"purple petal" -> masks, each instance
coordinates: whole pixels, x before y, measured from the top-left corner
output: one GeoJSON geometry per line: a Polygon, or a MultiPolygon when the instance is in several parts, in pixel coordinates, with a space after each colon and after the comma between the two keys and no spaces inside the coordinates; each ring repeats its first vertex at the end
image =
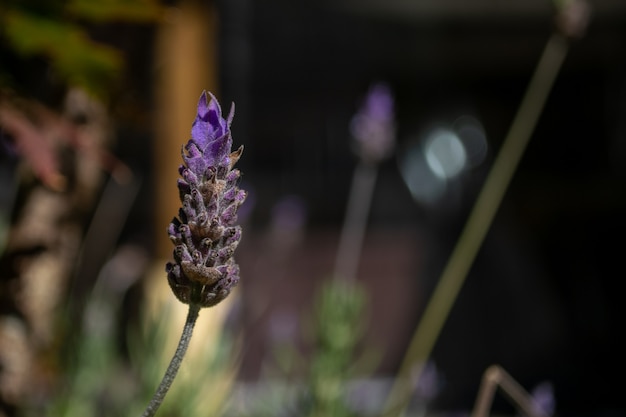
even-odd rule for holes
{"type": "Polygon", "coordinates": [[[229,132],[221,137],[209,143],[204,150],[204,157],[208,164],[213,166],[218,165],[223,165],[224,163],[228,164],[228,156],[230,152],[232,145],[232,139],[229,132]]]}
{"type": "Polygon", "coordinates": [[[199,118],[206,120],[206,116],[209,110],[207,98],[207,92],[203,91],[200,96],[197,108],[197,113],[199,118]]]}
{"type": "Polygon", "coordinates": [[[212,128],[216,135],[220,135],[221,136],[226,129],[226,121],[222,117],[221,112],[221,108],[218,101],[213,95],[214,94],[209,93],[211,97],[209,104],[208,118],[207,119],[212,128]]]}
{"type": "Polygon", "coordinates": [[[221,117],[221,110],[218,100],[209,92],[210,99],[208,102],[207,92],[204,90],[200,97],[197,108],[197,115],[192,126],[192,140],[197,144],[200,149],[204,149],[209,142],[215,139],[218,135],[222,136],[226,123],[221,117]]]}

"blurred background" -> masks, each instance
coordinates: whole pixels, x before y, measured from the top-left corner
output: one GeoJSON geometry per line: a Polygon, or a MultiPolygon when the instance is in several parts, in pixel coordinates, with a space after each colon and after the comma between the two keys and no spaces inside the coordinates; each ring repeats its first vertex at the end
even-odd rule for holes
{"type": "MultiPolygon", "coordinates": [[[[306,358],[314,356],[315,301],[323,282],[332,275],[353,174],[358,163],[350,127],[353,118],[372,83],[386,82],[395,97],[395,153],[380,163],[356,276],[366,295],[360,351],[367,352],[364,379],[382,384],[369,398],[381,398],[400,365],[407,345],[503,140],[555,24],[556,5],[547,0],[351,0],[105,1],[97,5],[85,0],[5,1],[0,2],[0,415],[115,415],[115,410],[140,410],[152,388],[137,388],[144,380],[156,387],[160,374],[146,352],[169,359],[173,348],[157,330],[161,313],[172,321],[172,338],[177,339],[184,318],[166,283],[164,265],[173,250],[164,230],[180,206],[176,186],[181,145],[187,141],[201,90],[212,90],[226,111],[235,101],[234,146],[244,145],[241,187],[250,193],[239,215],[245,234],[235,256],[241,267],[241,284],[226,303],[201,313],[194,342],[201,350],[213,345],[205,371],[228,386],[197,388],[198,396],[212,390],[216,403],[232,400],[270,403],[263,412],[252,406],[231,415],[301,415],[262,390],[277,381],[294,381],[307,374],[306,358]]],[[[623,242],[626,229],[626,3],[620,0],[594,0],[586,33],[572,43],[523,159],[433,351],[431,380],[421,392],[433,413],[467,412],[472,408],[484,370],[497,362],[527,389],[547,386],[558,415],[625,416],[622,395],[625,375],[623,242]]],[[[498,397],[494,408],[506,414],[514,410],[498,397]]]]}

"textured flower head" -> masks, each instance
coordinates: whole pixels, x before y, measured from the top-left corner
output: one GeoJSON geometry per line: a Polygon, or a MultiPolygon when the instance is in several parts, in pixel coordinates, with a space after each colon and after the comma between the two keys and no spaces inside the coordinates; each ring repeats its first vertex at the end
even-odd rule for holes
{"type": "Polygon", "coordinates": [[[356,143],[356,151],[360,158],[366,162],[373,163],[377,163],[390,155],[395,145],[394,99],[389,88],[386,84],[375,84],[370,89],[361,107],[351,122],[351,131],[356,143]]]}
{"type": "Polygon", "coordinates": [[[234,115],[234,105],[224,120],[218,100],[210,93],[203,92],[198,103],[197,115],[192,127],[192,136],[181,152],[184,163],[179,169],[178,188],[182,205],[178,214],[169,225],[168,234],[174,245],[174,262],[168,262],[166,266],[169,284],[177,298],[183,303],[211,307],[227,297],[231,290],[239,282],[239,268],[232,257],[241,237],[241,227],[236,224],[238,207],[245,201],[246,193],[237,186],[241,171],[232,168],[243,153],[243,146],[233,152],[230,126],[234,115]]]}

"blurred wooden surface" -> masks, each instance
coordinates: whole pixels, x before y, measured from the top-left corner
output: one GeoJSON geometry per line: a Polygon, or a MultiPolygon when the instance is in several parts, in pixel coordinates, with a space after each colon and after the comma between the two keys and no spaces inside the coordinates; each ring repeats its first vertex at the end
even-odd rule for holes
{"type": "Polygon", "coordinates": [[[197,103],[202,90],[210,90],[217,95],[216,38],[217,17],[212,5],[188,0],[180,2],[178,7],[170,9],[168,17],[159,30],[156,42],[155,67],[157,72],[155,90],[157,100],[154,127],[155,142],[154,147],[155,168],[154,185],[155,193],[156,251],[158,258],[167,258],[171,256],[172,246],[166,234],[167,227],[172,218],[177,215],[180,204],[176,182],[179,176],[177,170],[181,162],[181,148],[190,138],[191,126],[196,114],[197,103]]]}

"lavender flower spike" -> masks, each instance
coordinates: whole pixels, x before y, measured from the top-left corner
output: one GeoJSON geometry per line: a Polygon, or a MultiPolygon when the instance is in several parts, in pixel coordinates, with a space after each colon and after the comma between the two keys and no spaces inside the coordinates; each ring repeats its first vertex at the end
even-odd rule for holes
{"type": "Polygon", "coordinates": [[[233,167],[243,153],[243,145],[233,152],[230,126],[234,115],[234,104],[226,120],[222,116],[220,104],[211,93],[203,92],[198,103],[197,114],[191,130],[191,138],[182,150],[183,165],[179,168],[178,188],[182,205],[178,214],[169,225],[168,234],[175,246],[173,253],[174,262],[168,262],[166,268],[169,285],[178,299],[184,303],[201,307],[214,306],[228,296],[231,290],[239,282],[239,268],[232,256],[242,236],[241,227],[235,224],[237,219],[237,210],[246,198],[246,192],[237,186],[241,173],[233,167]]]}
{"type": "Polygon", "coordinates": [[[351,133],[355,140],[356,152],[363,162],[370,164],[375,164],[380,162],[391,154],[395,145],[395,138],[396,128],[394,118],[394,99],[389,86],[383,83],[378,83],[371,86],[361,107],[350,123],[351,133]]]}

